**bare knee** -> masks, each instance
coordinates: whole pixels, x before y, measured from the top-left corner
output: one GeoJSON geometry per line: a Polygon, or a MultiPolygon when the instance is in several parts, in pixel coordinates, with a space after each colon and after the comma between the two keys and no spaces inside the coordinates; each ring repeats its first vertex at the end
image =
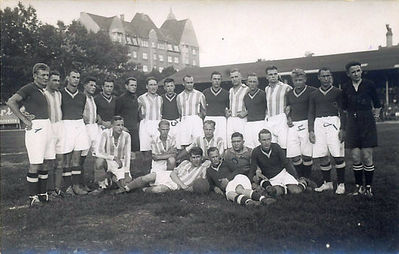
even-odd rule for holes
{"type": "Polygon", "coordinates": [[[302,192],[302,189],[297,185],[287,185],[287,187],[288,193],[293,194],[298,194],[302,192]]]}
{"type": "Polygon", "coordinates": [[[364,148],[366,149],[362,149],[362,151],[363,161],[365,165],[372,165],[373,163],[373,159],[372,148],[364,148]]]}
{"type": "Polygon", "coordinates": [[[169,170],[173,170],[176,166],[176,161],[175,157],[169,157],[167,160],[167,169],[169,170]]]}
{"type": "Polygon", "coordinates": [[[276,195],[278,196],[285,195],[286,193],[286,189],[284,187],[280,186],[273,186],[276,190],[276,195]]]}
{"type": "Polygon", "coordinates": [[[360,164],[361,162],[361,153],[359,148],[354,148],[356,149],[352,149],[351,156],[352,154],[352,159],[354,164],[360,164]]]}

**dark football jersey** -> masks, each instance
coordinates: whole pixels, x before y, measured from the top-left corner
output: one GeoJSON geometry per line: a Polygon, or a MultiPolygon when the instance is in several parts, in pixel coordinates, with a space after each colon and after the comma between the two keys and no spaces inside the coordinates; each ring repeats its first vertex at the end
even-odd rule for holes
{"type": "Polygon", "coordinates": [[[260,121],[265,119],[266,113],[267,102],[266,101],[266,93],[259,89],[252,95],[249,91],[244,97],[244,103],[247,110],[248,115],[247,116],[247,120],[248,122],[255,121],[260,121]]]}
{"type": "Polygon", "coordinates": [[[225,109],[229,107],[229,92],[222,88],[219,91],[215,92],[211,87],[204,90],[203,93],[206,99],[206,115],[209,116],[225,116],[225,109]]]}
{"type": "Polygon", "coordinates": [[[290,106],[291,110],[290,116],[291,116],[292,121],[298,121],[307,120],[308,118],[308,114],[309,102],[310,94],[316,90],[316,88],[309,86],[305,86],[303,90],[298,93],[297,93],[295,88],[287,93],[287,106],[290,106]]]}
{"type": "Polygon", "coordinates": [[[62,99],[62,103],[61,107],[62,111],[62,119],[65,120],[76,120],[83,119],[83,112],[85,107],[86,101],[86,95],[82,93],[78,90],[74,93],[72,94],[66,87],[61,91],[62,99]]]}

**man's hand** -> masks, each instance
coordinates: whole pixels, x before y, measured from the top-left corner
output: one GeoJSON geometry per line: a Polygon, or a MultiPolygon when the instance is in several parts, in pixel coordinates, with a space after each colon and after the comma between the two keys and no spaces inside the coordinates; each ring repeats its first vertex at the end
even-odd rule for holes
{"type": "Polygon", "coordinates": [[[248,111],[245,110],[237,112],[237,116],[241,118],[243,118],[247,116],[247,112],[248,111]]]}
{"type": "Polygon", "coordinates": [[[123,166],[122,162],[119,158],[115,156],[114,159],[114,160],[118,165],[118,169],[122,168],[123,166]]]}
{"type": "Polygon", "coordinates": [[[339,141],[342,143],[343,141],[344,143],[345,137],[345,131],[341,129],[338,134],[339,141]]]}
{"type": "Polygon", "coordinates": [[[226,187],[229,182],[230,181],[226,178],[223,178],[218,180],[220,182],[221,186],[226,187]]]}
{"type": "Polygon", "coordinates": [[[309,141],[313,144],[315,144],[316,137],[315,136],[314,131],[310,131],[309,134],[309,141]]]}
{"type": "Polygon", "coordinates": [[[232,113],[231,110],[226,108],[225,111],[225,113],[226,117],[230,117],[232,113]]]}
{"type": "Polygon", "coordinates": [[[102,121],[102,125],[106,128],[111,128],[112,125],[110,121],[102,121]]]}
{"type": "Polygon", "coordinates": [[[132,179],[129,173],[127,171],[125,174],[125,178],[124,179],[125,183],[128,183],[132,181],[132,179]]]}
{"type": "Polygon", "coordinates": [[[214,192],[216,193],[224,196],[224,192],[218,187],[214,187],[214,192]]]}
{"type": "Polygon", "coordinates": [[[380,118],[380,114],[381,108],[375,108],[372,110],[373,114],[373,115],[375,119],[379,119],[380,118]]]}
{"type": "Polygon", "coordinates": [[[287,120],[287,124],[289,128],[293,127],[294,126],[291,118],[288,118],[287,120]]]}
{"type": "Polygon", "coordinates": [[[261,173],[263,172],[259,169],[257,169],[256,172],[256,176],[260,179],[264,180],[267,179],[265,180],[269,179],[261,173]]]}

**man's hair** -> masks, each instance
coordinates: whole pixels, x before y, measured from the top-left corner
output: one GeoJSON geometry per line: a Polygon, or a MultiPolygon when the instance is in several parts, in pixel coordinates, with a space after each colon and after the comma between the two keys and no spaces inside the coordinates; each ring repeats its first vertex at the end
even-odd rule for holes
{"type": "Polygon", "coordinates": [[[192,147],[194,148],[190,149],[189,154],[190,156],[194,155],[198,155],[202,156],[203,154],[203,150],[199,147],[192,147]]]}
{"type": "Polygon", "coordinates": [[[166,78],[164,81],[164,85],[166,85],[166,83],[170,83],[173,82],[174,84],[174,79],[170,78],[166,78]]]}
{"type": "Polygon", "coordinates": [[[211,74],[211,80],[213,77],[213,75],[218,75],[222,76],[222,74],[221,73],[217,71],[213,71],[211,74]]]}
{"type": "Polygon", "coordinates": [[[122,116],[116,115],[112,117],[114,118],[111,119],[111,123],[114,123],[116,121],[120,121],[120,120],[124,121],[124,118],[122,116]]]}
{"type": "Polygon", "coordinates": [[[210,153],[216,151],[219,153],[219,151],[217,147],[210,147],[207,151],[207,153],[208,157],[210,153]]]}
{"type": "Polygon", "coordinates": [[[297,77],[302,76],[306,78],[306,74],[304,70],[299,68],[294,68],[296,69],[293,69],[291,73],[291,77],[293,78],[297,77]]]}
{"type": "Polygon", "coordinates": [[[324,67],[320,68],[318,72],[318,77],[319,75],[320,77],[321,71],[329,71],[332,75],[332,72],[330,68],[328,67],[324,67]]]}
{"type": "Polygon", "coordinates": [[[239,72],[240,74],[240,70],[238,68],[235,68],[231,69],[229,73],[231,74],[231,73],[235,72],[239,72]]]}
{"type": "Polygon", "coordinates": [[[68,76],[69,76],[72,72],[80,74],[80,72],[76,69],[71,69],[68,73],[67,77],[68,76]]]}
{"type": "Polygon", "coordinates": [[[128,77],[125,81],[125,85],[128,85],[131,80],[134,81],[138,82],[136,81],[138,80],[134,77],[128,77]]]}
{"type": "Polygon", "coordinates": [[[159,129],[162,125],[167,125],[169,128],[170,124],[169,121],[163,119],[163,120],[160,121],[158,125],[159,129]]]}
{"type": "Polygon", "coordinates": [[[186,78],[193,78],[193,76],[192,75],[188,75],[188,74],[184,76],[183,79],[184,84],[186,82],[185,79],[186,78]]]}
{"type": "Polygon", "coordinates": [[[49,66],[43,63],[37,63],[33,66],[32,70],[33,74],[38,74],[36,73],[40,70],[46,71],[50,71],[50,70],[49,66]]]}
{"type": "Polygon", "coordinates": [[[211,124],[213,127],[214,129],[216,125],[216,122],[212,120],[207,120],[205,121],[204,121],[203,125],[207,124],[211,124]]]}
{"type": "Polygon", "coordinates": [[[104,81],[103,85],[104,87],[105,82],[110,82],[114,83],[114,78],[109,76],[105,78],[104,81]]]}
{"type": "Polygon", "coordinates": [[[266,75],[269,70],[274,70],[278,71],[278,68],[276,66],[273,65],[267,66],[265,70],[266,75]]]}
{"type": "Polygon", "coordinates": [[[59,72],[60,71],[55,70],[51,70],[53,71],[50,71],[49,76],[50,77],[53,75],[61,77],[59,76],[61,76],[59,72]]]}
{"type": "Polygon", "coordinates": [[[345,68],[347,72],[348,72],[351,67],[354,66],[361,66],[361,63],[356,61],[352,61],[348,63],[345,65],[345,68]]]}
{"type": "Polygon", "coordinates": [[[270,134],[271,136],[271,132],[267,129],[262,129],[258,134],[258,138],[260,138],[261,134],[270,134]]]}
{"type": "Polygon", "coordinates": [[[255,72],[251,72],[253,73],[249,73],[247,76],[247,80],[248,78],[249,77],[254,77],[258,78],[257,74],[255,72]]]}
{"type": "Polygon", "coordinates": [[[89,77],[86,77],[83,84],[85,85],[89,83],[90,81],[97,82],[97,79],[96,78],[92,76],[87,76],[89,77]]]}
{"type": "Polygon", "coordinates": [[[239,137],[243,139],[243,134],[242,134],[239,132],[234,132],[231,136],[231,138],[239,137]]]}
{"type": "Polygon", "coordinates": [[[158,82],[156,78],[152,76],[149,77],[145,79],[147,80],[145,81],[147,85],[148,85],[148,84],[150,80],[154,80],[154,81],[158,82]]]}

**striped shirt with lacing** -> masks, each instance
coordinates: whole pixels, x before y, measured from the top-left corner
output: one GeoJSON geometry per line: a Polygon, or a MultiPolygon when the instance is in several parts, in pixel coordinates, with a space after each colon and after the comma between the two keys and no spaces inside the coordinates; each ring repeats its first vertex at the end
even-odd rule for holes
{"type": "Polygon", "coordinates": [[[121,160],[126,170],[130,170],[131,143],[131,139],[130,134],[124,131],[120,135],[115,145],[115,141],[114,143],[113,128],[107,129],[102,132],[101,138],[99,143],[97,157],[102,158],[108,160],[113,160],[115,156],[121,160]]]}

